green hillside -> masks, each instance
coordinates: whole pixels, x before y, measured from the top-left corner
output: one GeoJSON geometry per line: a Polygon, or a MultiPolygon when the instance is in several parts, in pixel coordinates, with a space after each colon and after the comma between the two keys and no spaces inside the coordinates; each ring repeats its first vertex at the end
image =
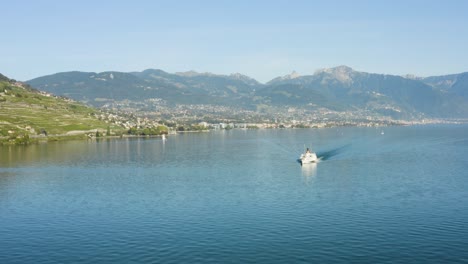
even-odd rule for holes
{"type": "Polygon", "coordinates": [[[113,131],[122,130],[118,126],[107,123],[98,119],[97,114],[97,110],[87,107],[80,103],[65,98],[61,98],[35,90],[23,83],[14,83],[4,80],[0,82],[0,141],[3,142],[25,137],[34,138],[41,135],[46,135],[50,138],[66,134],[72,131],[87,131],[95,129],[103,131],[107,131],[108,127],[113,131]]]}

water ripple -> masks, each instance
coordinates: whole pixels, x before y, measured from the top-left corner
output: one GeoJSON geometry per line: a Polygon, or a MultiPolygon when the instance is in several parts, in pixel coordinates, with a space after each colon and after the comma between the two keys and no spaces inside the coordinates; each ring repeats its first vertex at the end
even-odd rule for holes
{"type": "Polygon", "coordinates": [[[163,146],[159,140],[149,139],[86,143],[69,143],[25,149],[1,157],[12,157],[0,171],[0,263],[270,263],[348,263],[352,262],[391,263],[459,263],[468,261],[468,227],[468,185],[466,157],[468,144],[466,128],[405,128],[386,128],[384,137],[373,129],[345,128],[324,130],[252,131],[185,135],[171,138],[163,146]],[[312,144],[323,160],[308,172],[293,161],[300,152],[291,149],[304,144],[303,138],[320,139],[312,144]]]}

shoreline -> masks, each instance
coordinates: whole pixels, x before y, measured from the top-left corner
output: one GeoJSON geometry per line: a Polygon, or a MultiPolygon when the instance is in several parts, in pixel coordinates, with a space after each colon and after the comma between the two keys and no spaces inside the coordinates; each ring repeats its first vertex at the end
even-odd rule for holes
{"type": "MultiPolygon", "coordinates": [[[[27,141],[23,142],[16,139],[23,139],[19,138],[12,139],[7,136],[0,136],[0,146],[23,146],[53,142],[79,140],[97,140],[112,139],[135,138],[162,138],[163,134],[160,135],[136,135],[128,134],[104,136],[97,137],[93,136],[91,137],[84,133],[82,134],[73,134],[65,133],[67,134],[47,135],[49,136],[39,135],[28,135],[27,141]]],[[[365,125],[339,125],[319,127],[267,127],[245,128],[215,129],[211,129],[187,131],[176,131],[168,134],[164,134],[166,137],[170,137],[174,135],[188,133],[207,133],[215,131],[246,130],[279,130],[302,129],[321,129],[345,127],[365,127],[372,128],[402,126],[416,126],[445,125],[464,125],[468,124],[467,122],[418,122],[416,123],[406,124],[404,123],[385,125],[363,126],[365,125]]]]}

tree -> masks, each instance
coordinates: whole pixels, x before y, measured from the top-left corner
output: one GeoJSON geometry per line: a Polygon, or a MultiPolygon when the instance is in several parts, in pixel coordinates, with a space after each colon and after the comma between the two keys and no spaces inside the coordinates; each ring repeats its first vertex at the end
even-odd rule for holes
{"type": "Polygon", "coordinates": [[[143,135],[147,135],[147,136],[152,134],[151,130],[149,129],[151,128],[146,127],[146,129],[145,127],[141,133],[143,135]]]}
{"type": "Polygon", "coordinates": [[[135,135],[137,134],[137,128],[136,127],[132,127],[128,130],[128,134],[135,135]]]}
{"type": "Polygon", "coordinates": [[[160,135],[164,134],[168,134],[168,128],[166,126],[160,125],[156,127],[156,129],[155,134],[160,135]]]}

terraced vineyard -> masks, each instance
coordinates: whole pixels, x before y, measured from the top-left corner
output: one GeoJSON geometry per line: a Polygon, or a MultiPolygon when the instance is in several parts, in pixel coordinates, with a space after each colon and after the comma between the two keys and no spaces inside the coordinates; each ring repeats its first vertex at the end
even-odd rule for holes
{"type": "Polygon", "coordinates": [[[96,117],[97,111],[80,103],[65,98],[61,98],[38,91],[22,83],[13,83],[6,81],[0,81],[0,137],[9,138],[19,136],[24,136],[33,137],[39,135],[45,135],[52,136],[57,135],[76,134],[72,131],[88,131],[96,129],[106,132],[108,128],[113,131],[121,131],[121,127],[101,121],[96,117]]]}

